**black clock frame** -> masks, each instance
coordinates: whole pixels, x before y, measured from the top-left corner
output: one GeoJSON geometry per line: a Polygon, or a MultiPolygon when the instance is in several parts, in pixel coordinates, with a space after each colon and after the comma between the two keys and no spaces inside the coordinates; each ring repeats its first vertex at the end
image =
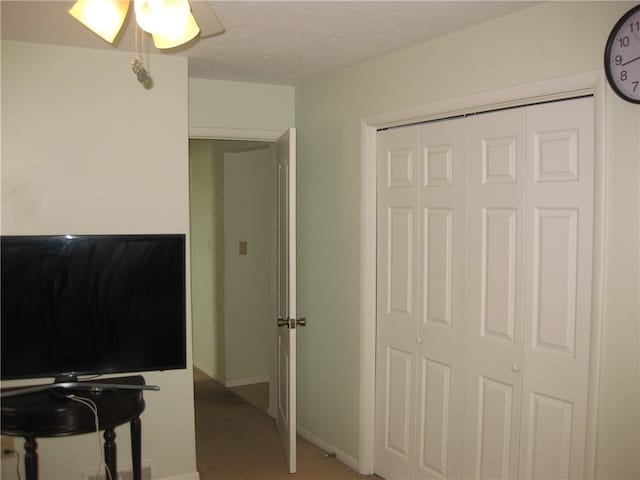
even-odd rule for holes
{"type": "Polygon", "coordinates": [[[619,97],[629,102],[636,104],[640,104],[640,98],[638,99],[631,98],[619,89],[613,77],[611,70],[610,58],[612,46],[621,27],[626,23],[629,18],[640,10],[640,4],[638,4],[625,13],[618,21],[610,32],[606,45],[604,55],[604,67],[607,80],[609,84],[619,97]]]}

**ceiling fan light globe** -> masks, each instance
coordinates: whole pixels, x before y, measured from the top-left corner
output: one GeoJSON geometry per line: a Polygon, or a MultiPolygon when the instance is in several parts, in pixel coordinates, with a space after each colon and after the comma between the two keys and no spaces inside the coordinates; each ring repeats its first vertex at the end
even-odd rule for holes
{"type": "Polygon", "coordinates": [[[121,28],[126,18],[129,7],[129,0],[78,0],[68,12],[81,23],[108,42],[113,43],[121,28]]]}
{"type": "Polygon", "coordinates": [[[134,0],[134,7],[136,14],[136,21],[141,28],[149,33],[156,34],[168,34],[176,29],[176,25],[180,26],[185,24],[190,14],[190,8],[187,0],[134,0]]]}
{"type": "Polygon", "coordinates": [[[189,13],[186,22],[176,28],[171,29],[168,33],[152,34],[153,41],[156,48],[161,49],[174,48],[188,42],[194,38],[200,33],[200,29],[195,19],[191,13],[189,13]]]}

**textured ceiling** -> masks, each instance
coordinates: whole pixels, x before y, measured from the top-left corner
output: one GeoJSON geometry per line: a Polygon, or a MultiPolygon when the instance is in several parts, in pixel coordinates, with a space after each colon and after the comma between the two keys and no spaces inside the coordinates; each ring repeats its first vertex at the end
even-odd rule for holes
{"type": "MultiPolygon", "coordinates": [[[[485,1],[455,1],[443,2],[421,1],[233,1],[208,1],[226,30],[223,34],[199,39],[188,46],[165,54],[189,56],[189,76],[205,78],[293,85],[309,78],[361,63],[371,59],[489,19],[508,14],[539,2],[485,1]]],[[[85,47],[134,51],[133,21],[131,17],[114,47],[97,37],[66,13],[73,1],[10,1],[2,0],[2,39],[85,47]]],[[[149,39],[144,48],[149,51],[157,53],[149,39]]]]}

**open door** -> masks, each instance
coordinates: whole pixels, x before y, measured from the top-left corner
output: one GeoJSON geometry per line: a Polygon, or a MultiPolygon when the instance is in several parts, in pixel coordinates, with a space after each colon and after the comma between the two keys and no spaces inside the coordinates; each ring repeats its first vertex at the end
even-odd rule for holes
{"type": "Polygon", "coordinates": [[[292,128],[283,134],[277,142],[278,184],[278,327],[277,351],[278,373],[277,398],[277,427],[284,449],[290,473],[296,473],[296,328],[306,324],[305,319],[297,319],[296,302],[296,131],[292,128]]]}

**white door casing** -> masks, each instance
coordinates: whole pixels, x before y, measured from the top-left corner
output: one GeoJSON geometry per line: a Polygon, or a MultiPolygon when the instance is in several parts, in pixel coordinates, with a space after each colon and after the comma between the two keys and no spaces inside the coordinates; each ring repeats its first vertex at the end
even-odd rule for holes
{"type": "Polygon", "coordinates": [[[532,103],[590,95],[594,97],[595,143],[594,188],[595,192],[592,294],[590,302],[592,309],[588,404],[586,439],[585,478],[595,477],[596,428],[597,422],[601,340],[602,334],[604,262],[605,187],[607,158],[605,154],[606,136],[605,122],[606,82],[602,69],[594,70],[460,97],[428,104],[368,116],[361,118],[361,204],[360,227],[361,260],[360,265],[360,404],[358,471],[362,474],[374,473],[375,451],[375,421],[376,373],[375,369],[376,347],[376,308],[377,210],[376,139],[378,130],[394,126],[445,118],[478,111],[520,106],[532,103]]]}
{"type": "Polygon", "coordinates": [[[289,473],[296,473],[296,330],[295,326],[296,312],[296,130],[292,127],[277,140],[278,190],[278,294],[277,304],[278,319],[277,358],[278,381],[277,392],[277,428],[286,457],[289,473]]]}

